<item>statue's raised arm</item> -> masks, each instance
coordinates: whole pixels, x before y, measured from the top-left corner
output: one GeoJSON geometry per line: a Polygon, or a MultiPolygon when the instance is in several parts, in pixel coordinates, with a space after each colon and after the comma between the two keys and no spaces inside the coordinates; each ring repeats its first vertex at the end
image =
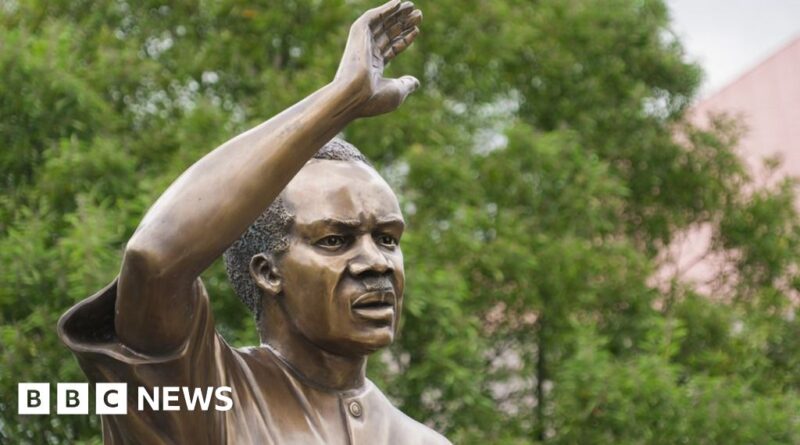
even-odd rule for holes
{"type": "Polygon", "coordinates": [[[106,287],[72,307],[60,319],[58,329],[62,341],[73,351],[90,383],[124,383],[128,391],[126,414],[103,417],[104,444],[187,443],[202,445],[239,444],[348,444],[437,445],[449,443],[443,436],[400,412],[366,376],[367,356],[393,342],[400,326],[405,278],[401,241],[405,224],[397,195],[357,148],[334,136],[355,119],[394,111],[419,84],[411,75],[393,79],[382,76],[385,65],[415,41],[422,16],[412,3],[393,0],[364,14],[352,25],[340,66],[331,82],[277,116],[221,145],[186,170],[151,207],[126,246],[120,276],[106,287]],[[208,294],[199,275],[222,254],[236,294],[254,314],[261,342],[255,347],[234,348],[217,332],[208,294]],[[198,409],[192,401],[205,394],[207,402],[213,391],[214,402],[198,409]],[[180,388],[183,403],[166,393],[180,388]]]}
{"type": "Polygon", "coordinates": [[[126,247],[117,290],[115,330],[121,342],[134,350],[146,353],[167,353],[180,346],[188,334],[196,301],[182,301],[197,277],[236,240],[272,202],[309,159],[327,142],[356,118],[382,114],[395,110],[418,85],[418,81],[410,75],[395,79],[383,78],[384,66],[411,45],[417,35],[422,13],[410,3],[393,0],[364,14],[352,25],[340,66],[332,82],[266,122],[228,141],[199,160],[182,174],[150,208],[126,247]]]}

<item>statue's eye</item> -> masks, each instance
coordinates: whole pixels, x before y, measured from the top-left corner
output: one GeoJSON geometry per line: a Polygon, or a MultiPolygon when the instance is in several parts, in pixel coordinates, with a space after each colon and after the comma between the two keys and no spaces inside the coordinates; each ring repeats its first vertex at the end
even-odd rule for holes
{"type": "Polygon", "coordinates": [[[387,234],[381,234],[376,237],[378,243],[385,247],[396,247],[398,244],[398,240],[392,236],[387,234]]]}
{"type": "Polygon", "coordinates": [[[345,243],[345,237],[338,235],[332,235],[323,238],[317,242],[319,246],[330,249],[334,249],[343,246],[345,243]]]}

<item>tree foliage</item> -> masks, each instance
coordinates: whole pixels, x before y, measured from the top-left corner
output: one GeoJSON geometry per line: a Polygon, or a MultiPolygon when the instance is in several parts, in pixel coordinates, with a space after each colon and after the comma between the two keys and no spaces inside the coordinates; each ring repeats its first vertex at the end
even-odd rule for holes
{"type": "MultiPolygon", "coordinates": [[[[670,33],[667,9],[661,0],[441,0],[419,3],[427,19],[415,46],[392,64],[389,73],[418,75],[423,85],[396,114],[353,123],[344,135],[371,157],[399,193],[410,230],[403,240],[408,280],[403,334],[395,346],[370,360],[370,374],[404,411],[444,432],[455,443],[729,444],[800,443],[800,321],[797,317],[799,227],[793,182],[761,187],[746,172],[734,151],[738,125],[720,118],[710,130],[692,127],[685,116],[701,77],[698,67],[686,62],[680,42],[670,33]],[[713,227],[713,249],[728,260],[712,295],[701,295],[676,280],[667,287],[652,284],[661,250],[681,233],[702,223],[713,227]]],[[[63,310],[111,281],[119,269],[121,249],[149,205],[183,169],[222,141],[270,117],[331,80],[351,21],[372,3],[362,0],[255,2],[232,0],[170,2],[114,0],[0,1],[0,273],[0,443],[98,443],[100,427],[96,416],[16,416],[16,384],[20,381],[80,381],[84,379],[68,351],[56,339],[54,324],[63,310]]],[[[204,274],[220,330],[233,345],[253,344],[257,337],[247,311],[234,296],[218,263],[204,274]]]]}

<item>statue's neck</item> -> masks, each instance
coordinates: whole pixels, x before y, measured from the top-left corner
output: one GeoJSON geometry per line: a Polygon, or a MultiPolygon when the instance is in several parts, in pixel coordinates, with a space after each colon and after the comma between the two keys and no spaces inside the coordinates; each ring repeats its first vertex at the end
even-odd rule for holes
{"type": "Polygon", "coordinates": [[[367,356],[348,357],[331,353],[312,343],[289,327],[287,322],[281,317],[270,317],[270,320],[262,320],[262,345],[267,348],[280,360],[302,379],[312,386],[327,390],[340,391],[361,388],[365,382],[367,356]]]}

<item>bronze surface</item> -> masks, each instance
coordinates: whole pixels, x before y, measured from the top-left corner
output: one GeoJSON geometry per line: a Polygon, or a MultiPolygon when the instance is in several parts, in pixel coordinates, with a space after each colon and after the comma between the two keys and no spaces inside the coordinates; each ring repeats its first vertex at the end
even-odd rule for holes
{"type": "Polygon", "coordinates": [[[382,77],[384,66],[413,43],[423,14],[410,3],[393,0],[362,15],[351,28],[339,69],[330,83],[273,118],[219,146],[187,169],[150,208],[126,246],[120,276],[104,289],[70,309],[59,322],[59,336],[75,354],[90,382],[128,382],[129,414],[103,417],[104,443],[275,444],[449,444],[441,435],[399,412],[365,376],[367,355],[393,342],[402,308],[404,279],[403,258],[399,243],[405,225],[398,202],[388,184],[368,165],[362,162],[310,159],[315,153],[354,119],[392,112],[419,86],[411,75],[394,79],[382,77]],[[279,196],[293,216],[286,252],[256,254],[250,262],[250,275],[262,293],[258,321],[262,344],[254,348],[232,349],[216,331],[206,291],[199,277],[279,196]],[[232,410],[137,411],[135,388],[139,386],[232,387],[234,405],[232,410]]]}

